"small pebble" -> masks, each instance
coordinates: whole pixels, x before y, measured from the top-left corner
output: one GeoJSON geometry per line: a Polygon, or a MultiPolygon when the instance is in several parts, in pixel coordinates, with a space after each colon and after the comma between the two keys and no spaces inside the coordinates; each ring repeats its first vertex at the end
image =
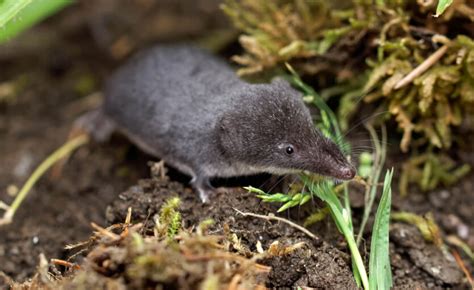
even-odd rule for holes
{"type": "Polygon", "coordinates": [[[12,184],[7,187],[6,191],[8,195],[13,197],[16,196],[19,190],[17,186],[13,184],[12,184]]]}
{"type": "Polygon", "coordinates": [[[25,178],[30,172],[33,165],[33,157],[31,153],[27,152],[23,154],[22,154],[16,166],[14,167],[13,172],[14,176],[18,178],[25,178]]]}

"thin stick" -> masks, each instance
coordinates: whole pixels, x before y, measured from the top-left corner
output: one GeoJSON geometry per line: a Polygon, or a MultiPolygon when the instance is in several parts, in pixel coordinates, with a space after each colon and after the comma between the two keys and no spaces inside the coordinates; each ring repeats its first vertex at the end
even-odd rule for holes
{"type": "Polygon", "coordinates": [[[229,290],[237,290],[239,289],[238,285],[240,282],[242,278],[243,277],[239,274],[235,274],[237,275],[234,275],[229,284],[228,289],[229,290]]]}
{"type": "Polygon", "coordinates": [[[85,241],[74,244],[69,244],[64,247],[64,249],[69,250],[75,249],[76,248],[85,246],[89,244],[90,243],[89,239],[88,241],[85,241]]]}
{"type": "Polygon", "coordinates": [[[85,135],[81,135],[77,137],[68,141],[49,156],[39,165],[28,179],[13,202],[8,208],[5,212],[2,218],[0,218],[0,226],[8,224],[12,222],[14,215],[32,188],[41,176],[53,165],[59,160],[66,156],[72,152],[79,147],[85,144],[89,141],[89,137],[85,135]]]}
{"type": "Polygon", "coordinates": [[[127,215],[125,221],[125,225],[130,225],[131,223],[132,211],[132,207],[128,207],[127,211],[127,215]]]}
{"type": "Polygon", "coordinates": [[[453,250],[452,253],[458,265],[464,273],[468,281],[472,288],[473,290],[474,288],[474,281],[469,271],[466,267],[458,252],[455,250],[453,250]]]}
{"type": "MultiPolygon", "coordinates": [[[[235,254],[229,253],[221,253],[197,255],[188,254],[184,253],[185,258],[189,261],[193,262],[194,261],[206,261],[216,259],[221,259],[235,261],[242,263],[247,263],[252,261],[244,257],[235,254]]],[[[256,263],[253,263],[253,267],[254,266],[256,270],[267,273],[271,271],[271,267],[256,263]]]]}
{"type": "Polygon", "coordinates": [[[91,226],[99,233],[104,236],[106,236],[113,240],[119,240],[120,238],[120,236],[98,225],[93,222],[91,222],[91,226]]]}
{"type": "Polygon", "coordinates": [[[269,221],[272,220],[279,221],[287,224],[295,228],[304,233],[313,239],[318,240],[319,240],[319,238],[305,228],[295,223],[284,218],[279,217],[271,215],[261,215],[253,213],[247,212],[243,212],[235,208],[234,209],[235,211],[244,216],[249,216],[267,220],[269,221]]]}
{"type": "Polygon", "coordinates": [[[423,73],[436,63],[447,51],[448,47],[448,45],[444,45],[440,48],[414,69],[397,83],[394,88],[396,90],[401,88],[406,85],[410,83],[417,77],[423,73]]]}
{"type": "Polygon", "coordinates": [[[82,268],[78,265],[74,263],[69,262],[64,260],[56,259],[52,259],[50,260],[52,264],[57,265],[63,266],[69,268],[73,268],[71,269],[78,270],[82,268]]]}

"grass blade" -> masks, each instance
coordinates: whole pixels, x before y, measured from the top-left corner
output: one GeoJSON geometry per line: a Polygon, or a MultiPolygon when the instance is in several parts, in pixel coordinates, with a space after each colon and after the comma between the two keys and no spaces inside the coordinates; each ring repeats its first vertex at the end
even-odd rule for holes
{"type": "Polygon", "coordinates": [[[0,43],[8,41],[21,32],[25,30],[73,2],[72,0],[4,0],[0,2],[0,43]]]}
{"type": "Polygon", "coordinates": [[[436,13],[435,17],[439,17],[453,2],[453,0],[439,0],[438,3],[436,11],[436,13]]]}
{"type": "Polygon", "coordinates": [[[384,183],[382,196],[379,204],[375,218],[372,234],[370,255],[369,268],[370,279],[369,280],[370,289],[390,289],[392,285],[392,276],[390,264],[389,249],[389,228],[391,204],[391,182],[393,174],[393,169],[386,172],[384,183]]]}
{"type": "Polygon", "coordinates": [[[370,215],[375,199],[379,181],[385,161],[387,150],[386,146],[387,142],[387,137],[386,130],[384,126],[382,126],[382,137],[381,142],[379,139],[374,129],[371,125],[368,125],[367,128],[371,136],[371,138],[375,148],[375,160],[372,167],[371,173],[368,180],[371,186],[366,188],[365,195],[365,203],[363,216],[359,231],[357,238],[357,244],[360,245],[366,225],[370,215]]]}
{"type": "Polygon", "coordinates": [[[33,1],[31,0],[20,1],[16,0],[5,0],[1,2],[0,3],[0,27],[3,27],[8,21],[12,20],[15,16],[16,15],[29,4],[33,1]]]}
{"type": "Polygon", "coordinates": [[[317,183],[313,182],[306,176],[302,176],[302,178],[310,192],[325,202],[327,205],[338,229],[344,236],[348,244],[349,249],[351,253],[354,274],[357,284],[361,283],[364,289],[369,289],[369,281],[362,257],[356,243],[352,227],[352,222],[350,214],[343,206],[333,189],[332,183],[328,181],[322,181],[317,183]]]}

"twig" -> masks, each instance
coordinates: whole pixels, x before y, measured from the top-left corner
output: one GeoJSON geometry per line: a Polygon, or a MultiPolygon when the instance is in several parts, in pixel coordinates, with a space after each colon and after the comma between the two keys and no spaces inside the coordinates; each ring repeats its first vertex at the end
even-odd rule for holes
{"type": "Polygon", "coordinates": [[[121,234],[120,233],[121,238],[125,238],[129,233],[129,227],[131,226],[132,208],[133,207],[128,207],[127,214],[125,221],[123,225],[123,230],[121,234]]]}
{"type": "Polygon", "coordinates": [[[399,81],[394,87],[395,90],[399,89],[406,85],[410,83],[417,77],[423,73],[436,63],[447,51],[448,47],[449,46],[445,44],[414,69],[408,74],[399,81]]]}
{"type": "Polygon", "coordinates": [[[70,256],[69,255],[68,260],[71,260],[82,254],[87,252],[89,249],[89,247],[88,247],[81,249],[70,256]]]}
{"type": "Polygon", "coordinates": [[[120,238],[120,236],[110,231],[109,230],[102,227],[101,227],[93,222],[91,224],[92,228],[93,228],[99,233],[104,236],[106,236],[113,240],[119,240],[120,238]]]}
{"type": "Polygon", "coordinates": [[[284,218],[279,217],[272,215],[261,215],[253,213],[247,212],[243,212],[235,208],[234,209],[235,211],[244,216],[249,216],[267,220],[269,221],[272,220],[279,221],[287,224],[295,228],[304,233],[313,239],[318,240],[319,240],[319,238],[305,228],[291,221],[284,218]]]}
{"type": "Polygon", "coordinates": [[[8,224],[12,222],[15,212],[17,211],[21,204],[40,177],[53,165],[59,160],[68,155],[73,151],[79,147],[87,143],[89,140],[88,136],[82,135],[70,140],[54,152],[49,156],[39,165],[28,179],[11,205],[7,209],[4,214],[2,218],[0,218],[0,226],[8,224]]]}
{"type": "Polygon", "coordinates": [[[463,241],[458,237],[453,235],[449,235],[451,236],[446,237],[446,241],[450,244],[454,246],[456,246],[463,250],[463,251],[472,261],[474,264],[474,252],[470,247],[468,244],[463,241]]]}
{"type": "Polygon", "coordinates": [[[63,266],[69,268],[73,268],[71,269],[78,270],[82,268],[78,265],[74,263],[69,262],[64,260],[56,259],[52,259],[50,260],[52,264],[57,265],[63,266]]]}
{"type": "Polygon", "coordinates": [[[90,240],[86,241],[85,241],[74,244],[69,244],[64,247],[64,249],[69,250],[75,249],[76,248],[85,246],[89,244],[90,242],[90,240]]]}
{"type": "Polygon", "coordinates": [[[125,225],[130,225],[131,223],[132,211],[132,207],[128,207],[127,211],[127,215],[125,221],[125,225]]]}
{"type": "Polygon", "coordinates": [[[472,289],[474,289],[474,281],[469,271],[466,267],[458,252],[455,250],[453,250],[452,253],[458,265],[464,273],[472,289]]]}
{"type": "Polygon", "coordinates": [[[239,290],[238,285],[242,278],[243,277],[239,274],[235,274],[237,275],[234,275],[229,284],[228,289],[229,290],[239,290]]]}
{"type": "Polygon", "coordinates": [[[220,259],[236,261],[242,263],[246,263],[251,262],[253,263],[256,270],[267,273],[271,271],[271,267],[256,263],[244,257],[235,254],[229,253],[223,253],[196,255],[188,254],[184,253],[185,258],[189,261],[207,261],[209,260],[220,259]]]}

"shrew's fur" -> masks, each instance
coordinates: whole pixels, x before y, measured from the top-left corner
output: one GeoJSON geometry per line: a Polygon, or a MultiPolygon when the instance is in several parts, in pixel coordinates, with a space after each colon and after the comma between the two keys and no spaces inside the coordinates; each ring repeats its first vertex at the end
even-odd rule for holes
{"type": "Polygon", "coordinates": [[[303,102],[301,94],[282,79],[277,79],[268,84],[249,84],[239,79],[225,62],[200,49],[184,45],[157,46],[139,54],[118,70],[107,83],[105,91],[106,98],[102,107],[79,120],[79,124],[88,128],[97,139],[104,139],[115,129],[121,131],[146,152],[161,158],[166,162],[193,177],[193,184],[203,200],[207,200],[207,194],[211,189],[208,178],[237,176],[266,172],[280,174],[306,170],[340,179],[351,179],[355,173],[353,166],[348,162],[336,145],[315,129],[309,111],[303,102]]]}

